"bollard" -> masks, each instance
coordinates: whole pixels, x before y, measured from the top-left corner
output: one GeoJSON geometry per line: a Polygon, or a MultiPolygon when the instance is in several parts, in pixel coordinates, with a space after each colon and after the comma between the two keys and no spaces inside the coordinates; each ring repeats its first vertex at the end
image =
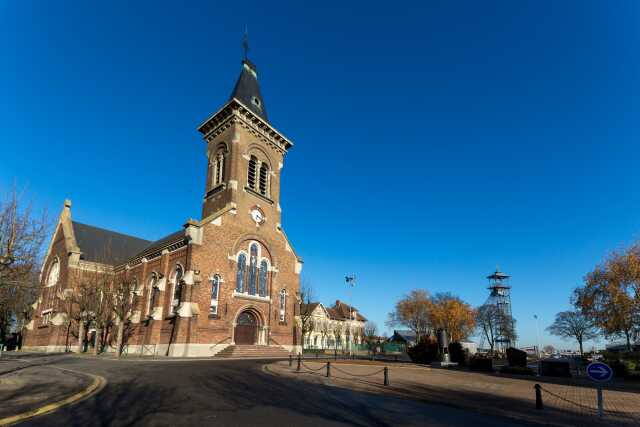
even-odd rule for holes
{"type": "Polygon", "coordinates": [[[316,350],[315,355],[317,360],[319,356],[318,357],[319,354],[316,350]]]}
{"type": "Polygon", "coordinates": [[[602,385],[598,383],[597,390],[597,409],[598,417],[602,418],[603,416],[603,400],[602,385]]]}
{"type": "Polygon", "coordinates": [[[334,360],[337,360],[337,350],[338,349],[334,350],[334,360]]]}
{"type": "Polygon", "coordinates": [[[292,367],[292,356],[293,355],[289,354],[289,367],[292,367]]]}
{"type": "Polygon", "coordinates": [[[536,400],[536,409],[538,410],[542,410],[543,408],[543,403],[542,398],[541,387],[538,383],[534,385],[535,390],[536,400]]]}
{"type": "Polygon", "coordinates": [[[389,384],[388,367],[384,367],[384,386],[388,386],[389,384]]]}
{"type": "Polygon", "coordinates": [[[327,366],[326,375],[327,378],[330,378],[331,376],[330,366],[331,366],[330,362],[327,362],[327,366]]]}
{"type": "Polygon", "coordinates": [[[297,367],[297,372],[300,372],[301,370],[301,354],[298,354],[297,367]]]}

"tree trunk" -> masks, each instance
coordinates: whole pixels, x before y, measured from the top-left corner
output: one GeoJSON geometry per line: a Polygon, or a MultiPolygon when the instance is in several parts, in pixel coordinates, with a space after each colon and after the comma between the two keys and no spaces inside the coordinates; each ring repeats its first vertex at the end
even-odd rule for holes
{"type": "Polygon", "coordinates": [[[118,325],[117,333],[116,346],[116,357],[120,358],[122,351],[123,342],[124,326],[124,322],[120,321],[118,325]]]}
{"type": "Polygon", "coordinates": [[[580,339],[578,340],[580,353],[581,357],[583,357],[583,344],[582,339],[580,339]]]}
{"type": "Polygon", "coordinates": [[[98,355],[100,351],[99,352],[99,348],[101,343],[101,330],[98,328],[97,327],[95,331],[94,350],[94,355],[98,355]]]}
{"type": "Polygon", "coordinates": [[[630,332],[625,330],[626,342],[627,351],[632,351],[630,339],[630,332]]]}
{"type": "Polygon", "coordinates": [[[80,320],[79,323],[78,344],[78,353],[82,353],[84,348],[84,346],[85,326],[84,321],[80,320]]]}

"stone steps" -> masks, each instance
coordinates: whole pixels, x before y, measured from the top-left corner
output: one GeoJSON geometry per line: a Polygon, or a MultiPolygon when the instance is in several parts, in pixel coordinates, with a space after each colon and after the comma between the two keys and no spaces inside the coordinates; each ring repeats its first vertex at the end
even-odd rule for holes
{"type": "Polygon", "coordinates": [[[290,353],[280,346],[252,345],[232,345],[214,355],[217,357],[226,358],[288,358],[290,353]]]}

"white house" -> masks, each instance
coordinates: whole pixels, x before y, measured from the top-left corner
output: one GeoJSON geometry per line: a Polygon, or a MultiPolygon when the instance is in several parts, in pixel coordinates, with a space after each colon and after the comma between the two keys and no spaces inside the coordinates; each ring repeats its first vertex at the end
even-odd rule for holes
{"type": "Polygon", "coordinates": [[[303,349],[327,349],[350,350],[353,344],[361,344],[363,339],[364,329],[366,318],[360,314],[356,308],[343,303],[338,299],[333,307],[326,307],[321,303],[317,302],[301,305],[301,316],[307,316],[308,327],[304,337],[303,344],[303,349]]]}

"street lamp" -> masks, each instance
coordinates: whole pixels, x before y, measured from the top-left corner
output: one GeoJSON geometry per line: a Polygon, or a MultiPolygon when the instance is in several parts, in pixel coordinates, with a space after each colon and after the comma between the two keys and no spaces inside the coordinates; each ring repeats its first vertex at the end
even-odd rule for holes
{"type": "Polygon", "coordinates": [[[537,355],[539,361],[540,359],[540,344],[539,325],[539,318],[537,314],[533,314],[535,315],[533,316],[536,321],[536,327],[537,347],[537,355]]]}
{"type": "MultiPolygon", "coordinates": [[[[349,332],[348,337],[349,341],[353,339],[351,329],[353,317],[352,312],[352,288],[355,286],[356,278],[355,274],[345,276],[345,281],[349,289],[349,316],[348,330],[349,332]]],[[[352,350],[353,346],[351,342],[348,342],[349,348],[349,356],[352,356],[352,350]]]]}

